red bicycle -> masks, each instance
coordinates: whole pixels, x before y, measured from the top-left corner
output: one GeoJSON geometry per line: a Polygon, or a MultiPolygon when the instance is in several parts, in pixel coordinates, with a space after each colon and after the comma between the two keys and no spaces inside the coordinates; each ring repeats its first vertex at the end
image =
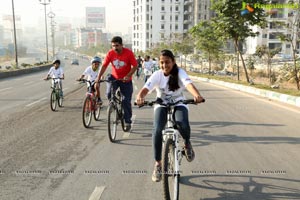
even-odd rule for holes
{"type": "Polygon", "coordinates": [[[85,128],[89,128],[92,120],[92,115],[93,115],[95,120],[98,121],[100,120],[100,112],[102,107],[97,102],[97,98],[94,91],[93,84],[94,86],[94,81],[90,81],[85,79],[80,79],[82,80],[77,80],[83,83],[87,83],[87,90],[85,99],[83,104],[82,111],[82,116],[83,124],[85,128]]]}

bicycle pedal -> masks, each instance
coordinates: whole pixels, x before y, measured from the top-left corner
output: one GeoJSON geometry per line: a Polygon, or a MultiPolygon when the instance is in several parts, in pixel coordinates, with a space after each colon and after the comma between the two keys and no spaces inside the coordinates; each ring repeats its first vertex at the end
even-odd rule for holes
{"type": "Polygon", "coordinates": [[[182,155],[186,156],[185,155],[185,151],[183,150],[181,150],[182,155]]]}

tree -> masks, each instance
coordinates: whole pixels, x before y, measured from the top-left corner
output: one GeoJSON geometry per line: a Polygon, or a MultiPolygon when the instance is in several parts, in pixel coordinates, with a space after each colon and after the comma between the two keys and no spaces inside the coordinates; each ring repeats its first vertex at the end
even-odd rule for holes
{"type": "Polygon", "coordinates": [[[247,70],[242,54],[241,50],[239,47],[239,42],[244,42],[247,37],[256,37],[259,33],[252,30],[251,26],[257,25],[261,27],[266,26],[266,15],[265,11],[261,8],[255,8],[254,10],[251,5],[255,3],[265,4],[269,1],[263,0],[247,0],[248,6],[252,7],[252,10],[247,13],[241,11],[242,8],[246,6],[244,2],[240,0],[212,0],[212,8],[216,14],[214,21],[216,32],[218,32],[218,36],[222,37],[225,39],[233,39],[237,54],[241,57],[242,62],[246,78],[248,83],[250,82],[247,70]]]}
{"type": "MultiPolygon", "coordinates": [[[[293,66],[294,66],[291,73],[296,83],[297,89],[300,90],[300,74],[299,67],[297,64],[297,58],[298,60],[297,51],[297,46],[300,42],[300,29],[299,31],[300,23],[300,8],[296,9],[298,10],[293,10],[289,13],[288,14],[288,20],[287,24],[284,25],[288,31],[288,34],[283,34],[282,32],[279,36],[279,37],[281,41],[289,43],[291,45],[293,62],[293,66]]],[[[290,3],[300,3],[300,1],[299,0],[297,1],[290,1],[290,3]]]]}
{"type": "MultiPolygon", "coordinates": [[[[187,55],[192,53],[193,52],[193,48],[194,46],[191,39],[189,35],[185,34],[180,34],[176,33],[172,35],[170,42],[170,47],[175,55],[182,55],[186,58],[185,59],[184,67],[186,67],[186,61],[187,55]]],[[[182,58],[181,61],[182,62],[182,58]]],[[[182,63],[181,64],[182,67],[182,63]]]]}
{"type": "Polygon", "coordinates": [[[266,59],[267,63],[267,72],[269,79],[270,84],[274,83],[273,82],[272,77],[272,69],[271,67],[272,59],[275,55],[281,51],[281,49],[280,48],[274,49],[270,49],[265,45],[260,45],[262,46],[257,46],[256,49],[255,55],[256,55],[260,58],[264,57],[266,59]]]}
{"type": "Polygon", "coordinates": [[[209,66],[209,75],[211,72],[211,65],[213,58],[217,58],[220,52],[220,50],[223,45],[223,43],[217,35],[214,30],[214,28],[212,24],[214,22],[210,21],[203,21],[198,24],[190,29],[189,32],[191,34],[195,41],[196,47],[197,49],[202,51],[204,55],[208,58],[209,66]]]}

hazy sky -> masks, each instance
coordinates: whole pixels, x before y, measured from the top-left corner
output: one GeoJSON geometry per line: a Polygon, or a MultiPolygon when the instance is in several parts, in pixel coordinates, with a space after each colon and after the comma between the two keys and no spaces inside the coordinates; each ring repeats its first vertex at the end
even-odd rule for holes
{"type": "MultiPolygon", "coordinates": [[[[55,13],[56,17],[75,17],[77,18],[85,16],[85,7],[95,6],[96,7],[106,7],[106,28],[111,32],[119,32],[128,33],[128,27],[132,26],[132,0],[51,0],[50,4],[47,7],[47,12],[51,10],[55,13]]],[[[37,26],[38,22],[42,22],[44,19],[44,6],[40,4],[40,0],[14,0],[15,15],[20,15],[23,26],[28,25],[32,25],[37,26]]],[[[0,16],[1,18],[0,23],[2,20],[2,15],[12,15],[12,0],[1,0],[0,7],[0,16]]],[[[49,2],[48,0],[45,2],[49,2]]]]}

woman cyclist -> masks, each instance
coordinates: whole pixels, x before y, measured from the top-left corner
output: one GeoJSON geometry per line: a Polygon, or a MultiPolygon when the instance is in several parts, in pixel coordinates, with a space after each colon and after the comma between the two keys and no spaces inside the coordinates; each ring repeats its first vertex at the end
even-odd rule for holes
{"type": "MultiPolygon", "coordinates": [[[[149,91],[156,89],[157,94],[157,98],[159,98],[164,102],[172,101],[176,101],[186,99],[183,95],[183,91],[185,88],[193,95],[195,103],[201,103],[203,100],[203,98],[198,91],[185,71],[177,66],[173,53],[169,49],[161,51],[159,63],[160,65],[160,70],[156,71],[152,75],[145,84],[143,88],[139,92],[136,98],[137,105],[143,105],[145,96],[147,95],[149,91]]],[[[167,121],[167,110],[164,106],[156,105],[154,108],[154,118],[153,143],[155,163],[154,170],[152,176],[152,181],[157,182],[161,180],[162,138],[162,131],[164,128],[167,121]]],[[[190,131],[191,133],[188,117],[188,110],[186,105],[182,104],[178,104],[175,108],[174,115],[176,123],[178,126],[179,131],[182,136],[184,140],[184,147],[186,158],[190,162],[194,159],[195,155],[190,140],[190,131]]]]}

